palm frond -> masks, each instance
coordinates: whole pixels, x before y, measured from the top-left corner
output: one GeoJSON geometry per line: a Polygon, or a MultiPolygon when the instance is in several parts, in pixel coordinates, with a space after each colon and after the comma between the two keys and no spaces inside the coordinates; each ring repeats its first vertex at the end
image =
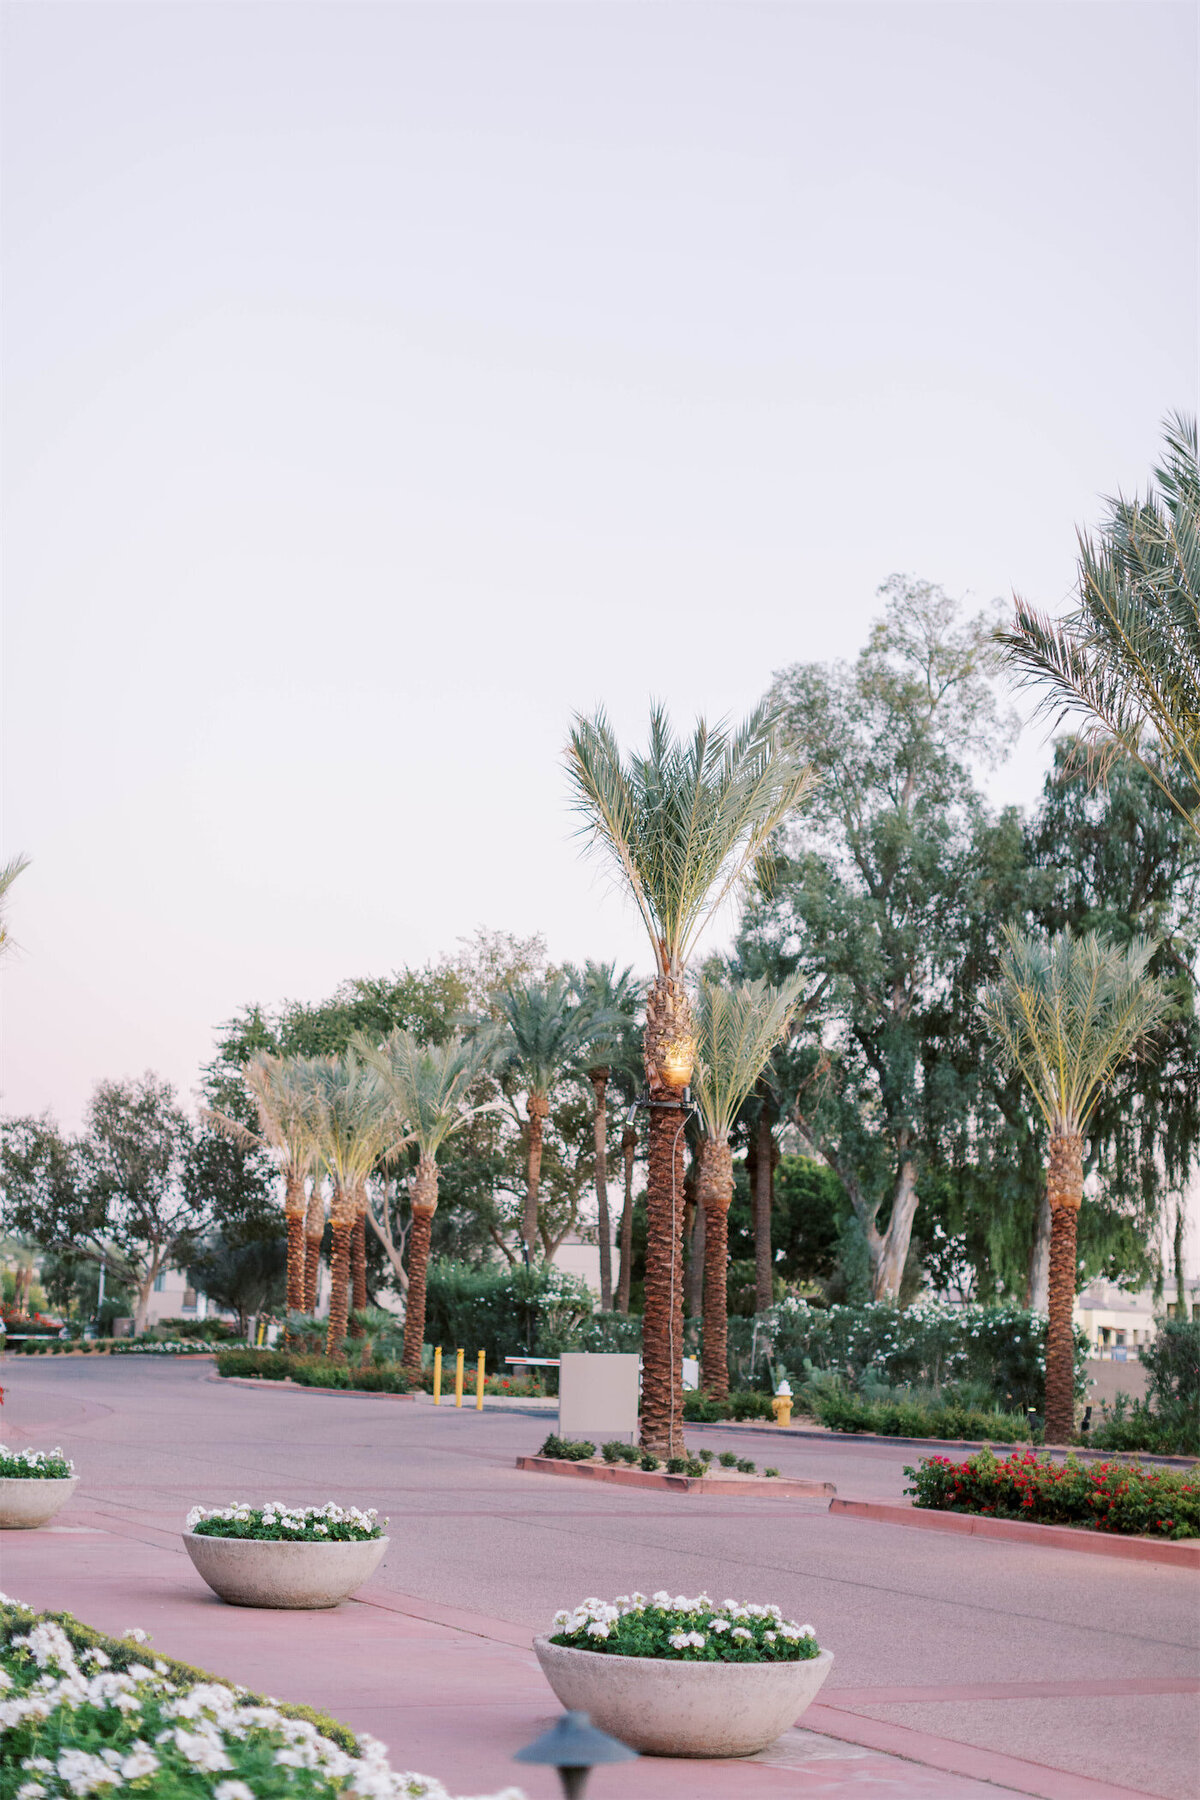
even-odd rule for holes
{"type": "Polygon", "coordinates": [[[774,713],[761,704],[735,732],[698,721],[690,742],[675,737],[662,706],[652,707],[647,751],[624,762],[611,727],[602,709],[591,718],[576,716],[565,755],[572,800],[590,844],[608,857],[624,877],[650,939],[659,975],[680,975],[704,927],[748,875],[778,825],[800,805],[816,784],[816,773],[780,744],[774,713]]]}
{"type": "Polygon", "coordinates": [[[1139,1052],[1171,1008],[1167,987],[1148,971],[1157,944],[1143,937],[1120,947],[1091,932],[1078,938],[1066,931],[1047,938],[1007,927],[998,980],[985,991],[981,1006],[1006,1064],[1022,1073],[1053,1135],[1081,1133],[1103,1089],[1124,1057],[1139,1052]]]}
{"type": "Polygon", "coordinates": [[[579,1001],[568,976],[512,982],[494,996],[494,1005],[504,1032],[507,1068],[528,1091],[546,1095],[563,1076],[579,1067],[592,1045],[610,1038],[625,1022],[621,1013],[579,1001]]]}
{"type": "Polygon", "coordinates": [[[7,901],[8,891],[17,878],[29,865],[29,857],[19,854],[0,866],[0,955],[5,949],[13,947],[7,923],[7,901]]]}
{"type": "Polygon", "coordinates": [[[707,1136],[714,1141],[725,1142],[735,1118],[788,1027],[800,997],[805,978],[801,971],[777,988],[763,979],[727,986],[705,978],[699,984],[697,1012],[698,1058],[693,1080],[707,1136]]]}
{"type": "Polygon", "coordinates": [[[394,1029],[381,1046],[371,1046],[360,1035],[351,1045],[379,1076],[393,1120],[393,1146],[415,1142],[422,1156],[435,1160],[443,1142],[473,1118],[502,1104],[494,1100],[472,1105],[468,1098],[471,1088],[496,1061],[498,1032],[486,1029],[467,1039],[457,1033],[441,1045],[424,1044],[411,1032],[394,1029]]]}

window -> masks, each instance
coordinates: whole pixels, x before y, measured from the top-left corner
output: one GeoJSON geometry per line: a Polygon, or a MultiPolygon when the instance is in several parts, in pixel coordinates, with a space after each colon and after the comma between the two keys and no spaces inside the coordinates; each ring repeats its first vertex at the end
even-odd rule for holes
{"type": "Polygon", "coordinates": [[[182,1312],[195,1311],[197,1303],[197,1297],[195,1288],[187,1287],[184,1292],[182,1304],[182,1312]]]}
{"type": "Polygon", "coordinates": [[[154,1280],[153,1287],[154,1292],[160,1293],[164,1291],[166,1275],[164,1271],[160,1271],[154,1280]]]}

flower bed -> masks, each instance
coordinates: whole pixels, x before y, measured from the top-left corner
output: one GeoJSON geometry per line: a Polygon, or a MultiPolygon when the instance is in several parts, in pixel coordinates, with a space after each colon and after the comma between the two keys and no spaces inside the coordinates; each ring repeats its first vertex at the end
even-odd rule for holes
{"type": "Polygon", "coordinates": [[[660,1591],[649,1599],[638,1592],[609,1603],[590,1597],[572,1611],[561,1610],[554,1618],[555,1633],[550,1640],[555,1645],[610,1655],[693,1662],[751,1663],[804,1661],[816,1658],[821,1652],[811,1625],[800,1626],[784,1619],[777,1605],[745,1605],[729,1599],[717,1607],[705,1593],[693,1599],[660,1591]]]}
{"type": "Polygon", "coordinates": [[[0,1479],[38,1479],[59,1480],[72,1478],[75,1464],[63,1455],[61,1447],[45,1452],[30,1448],[22,1451],[10,1451],[6,1445],[0,1444],[0,1479]]]}
{"type": "MultiPolygon", "coordinates": [[[[310,1709],[269,1702],[186,1665],[148,1653],[136,1641],[105,1638],[67,1615],[40,1615],[0,1595],[0,1720],[6,1737],[0,1789],[6,1800],[67,1800],[67,1796],[114,1796],[131,1791],[149,1800],[182,1800],[183,1795],[211,1796],[213,1800],[329,1800],[355,1794],[365,1800],[450,1800],[440,1782],[391,1769],[384,1746],[310,1709]]],[[[517,1790],[509,1789],[493,1800],[522,1800],[517,1790]]]]}
{"type": "Polygon", "coordinates": [[[191,1355],[210,1355],[222,1348],[218,1342],[201,1339],[171,1340],[131,1339],[127,1338],[83,1339],[31,1338],[9,1346],[13,1353],[31,1355],[85,1354],[186,1356],[191,1355]]]}
{"type": "Polygon", "coordinates": [[[1105,1462],[1082,1464],[1072,1455],[1063,1464],[1033,1453],[1013,1454],[1001,1463],[986,1449],[959,1464],[945,1457],[931,1456],[904,1470],[913,1482],[905,1491],[913,1495],[917,1507],[1058,1525],[1066,1525],[1112,1533],[1182,1539],[1200,1536],[1200,1470],[1147,1469],[1136,1463],[1105,1462]]]}
{"type": "Polygon", "coordinates": [[[295,1507],[278,1501],[258,1508],[242,1501],[223,1508],[194,1507],[187,1516],[187,1529],[199,1536],[267,1541],[304,1542],[359,1542],[380,1538],[383,1534],[376,1509],[343,1508],[331,1501],[323,1507],[295,1507]]]}

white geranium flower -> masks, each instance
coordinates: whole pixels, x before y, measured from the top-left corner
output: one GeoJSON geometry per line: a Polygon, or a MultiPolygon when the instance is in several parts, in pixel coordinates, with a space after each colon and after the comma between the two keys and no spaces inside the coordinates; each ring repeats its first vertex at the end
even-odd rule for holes
{"type": "Polygon", "coordinates": [[[214,1800],[256,1800],[252,1789],[246,1782],[236,1779],[222,1782],[217,1784],[213,1791],[214,1800]]]}

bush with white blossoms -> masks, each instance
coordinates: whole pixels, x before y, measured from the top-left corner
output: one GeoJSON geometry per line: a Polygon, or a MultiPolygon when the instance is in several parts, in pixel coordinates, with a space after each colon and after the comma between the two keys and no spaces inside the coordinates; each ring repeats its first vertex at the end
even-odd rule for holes
{"type": "Polygon", "coordinates": [[[376,1509],[344,1508],[331,1501],[322,1507],[305,1507],[276,1502],[257,1507],[243,1501],[223,1508],[193,1507],[187,1516],[187,1528],[195,1534],[215,1537],[296,1542],[356,1542],[380,1537],[383,1533],[376,1509]]]}
{"type": "Polygon", "coordinates": [[[613,1655],[699,1662],[748,1663],[810,1660],[820,1653],[812,1626],[786,1620],[777,1606],[740,1603],[726,1598],[718,1607],[705,1593],[693,1598],[669,1595],[664,1589],[649,1598],[636,1592],[610,1603],[594,1598],[585,1599],[573,1612],[561,1611],[555,1616],[552,1644],[613,1655]]]}
{"type": "Polygon", "coordinates": [[[6,1445],[0,1444],[0,1479],[69,1479],[74,1473],[74,1462],[64,1456],[61,1447],[45,1452],[31,1448],[19,1451],[9,1449],[6,1445]]]}
{"type": "MultiPolygon", "coordinates": [[[[135,1794],[152,1800],[451,1800],[439,1781],[391,1769],[384,1746],[365,1736],[353,1741],[354,1753],[321,1733],[316,1724],[246,1694],[246,1690],[209,1680],[181,1681],[161,1659],[130,1663],[122,1670],[101,1647],[78,1648],[62,1624],[0,1597],[0,1732],[0,1800],[67,1800],[135,1794]]],[[[490,1800],[524,1800],[518,1790],[510,1788],[490,1800]]]]}

